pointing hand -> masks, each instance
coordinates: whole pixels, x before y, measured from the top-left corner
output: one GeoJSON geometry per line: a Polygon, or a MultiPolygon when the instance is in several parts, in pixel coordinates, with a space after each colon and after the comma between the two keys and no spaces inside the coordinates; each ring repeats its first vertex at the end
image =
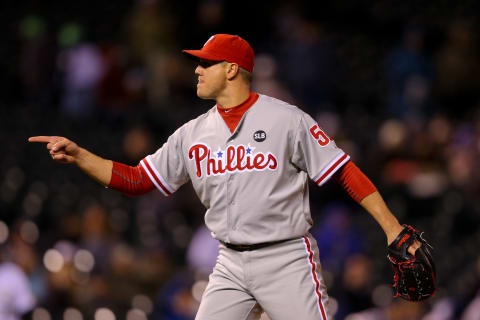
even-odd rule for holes
{"type": "Polygon", "coordinates": [[[28,139],[29,142],[33,142],[46,143],[46,146],[52,158],[56,161],[62,163],[74,163],[77,155],[80,149],[77,144],[64,137],[54,136],[35,136],[28,139]]]}

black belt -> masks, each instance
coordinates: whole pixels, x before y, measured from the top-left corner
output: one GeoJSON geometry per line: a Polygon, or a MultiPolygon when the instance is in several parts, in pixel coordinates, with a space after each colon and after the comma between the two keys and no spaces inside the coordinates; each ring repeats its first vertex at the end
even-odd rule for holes
{"type": "Polygon", "coordinates": [[[255,250],[282,243],[293,239],[286,239],[284,240],[274,241],[270,242],[266,242],[254,244],[247,245],[245,244],[233,244],[225,242],[220,240],[220,242],[228,248],[233,250],[242,252],[245,251],[250,251],[255,250]]]}

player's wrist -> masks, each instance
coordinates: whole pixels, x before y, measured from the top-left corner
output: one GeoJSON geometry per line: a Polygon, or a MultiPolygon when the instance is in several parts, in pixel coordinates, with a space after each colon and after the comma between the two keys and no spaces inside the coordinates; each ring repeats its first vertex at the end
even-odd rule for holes
{"type": "Polygon", "coordinates": [[[90,154],[86,149],[79,147],[77,147],[77,150],[73,153],[70,155],[73,157],[75,165],[81,166],[83,162],[84,163],[88,161],[89,154],[90,154]]]}
{"type": "Polygon", "coordinates": [[[403,229],[403,227],[399,224],[398,224],[390,228],[388,232],[386,232],[387,240],[388,245],[390,245],[397,237],[401,232],[403,229]]]}

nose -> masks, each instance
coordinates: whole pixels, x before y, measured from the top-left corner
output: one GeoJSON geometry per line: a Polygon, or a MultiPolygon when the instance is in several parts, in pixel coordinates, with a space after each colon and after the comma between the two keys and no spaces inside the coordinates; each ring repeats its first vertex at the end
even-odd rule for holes
{"type": "Polygon", "coordinates": [[[203,68],[199,65],[197,65],[197,67],[195,69],[195,74],[197,75],[201,75],[201,72],[203,72],[203,68]]]}

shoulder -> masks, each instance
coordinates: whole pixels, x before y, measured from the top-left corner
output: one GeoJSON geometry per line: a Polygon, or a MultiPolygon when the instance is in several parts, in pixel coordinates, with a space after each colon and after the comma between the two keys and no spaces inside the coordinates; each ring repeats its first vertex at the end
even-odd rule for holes
{"type": "Polygon", "coordinates": [[[298,119],[302,118],[306,113],[298,107],[287,102],[265,95],[260,94],[257,102],[259,105],[259,110],[273,114],[277,117],[284,117],[289,118],[298,119]]]}

